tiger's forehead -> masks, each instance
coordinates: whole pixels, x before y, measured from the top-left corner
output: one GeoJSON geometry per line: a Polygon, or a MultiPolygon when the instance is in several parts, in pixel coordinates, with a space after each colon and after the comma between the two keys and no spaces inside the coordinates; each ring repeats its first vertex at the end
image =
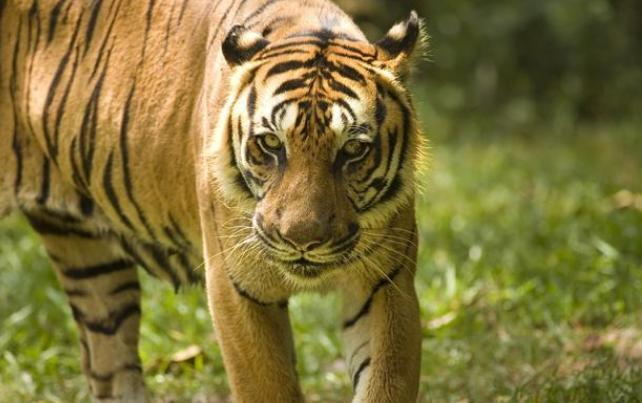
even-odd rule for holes
{"type": "Polygon", "coordinates": [[[290,135],[301,134],[306,137],[310,135],[319,135],[333,133],[340,136],[349,132],[355,127],[367,124],[373,119],[372,113],[364,102],[357,100],[341,100],[336,102],[331,100],[301,101],[295,101],[280,103],[260,102],[253,120],[254,124],[283,135],[290,135]]]}
{"type": "Polygon", "coordinates": [[[326,133],[344,134],[354,126],[362,126],[371,122],[374,113],[373,109],[376,87],[374,75],[366,68],[364,60],[355,60],[343,53],[318,46],[301,45],[305,49],[295,49],[296,53],[285,58],[279,57],[269,58],[258,68],[254,77],[250,96],[254,98],[256,112],[253,120],[269,129],[275,129],[284,134],[299,133],[305,136],[326,133]]]}

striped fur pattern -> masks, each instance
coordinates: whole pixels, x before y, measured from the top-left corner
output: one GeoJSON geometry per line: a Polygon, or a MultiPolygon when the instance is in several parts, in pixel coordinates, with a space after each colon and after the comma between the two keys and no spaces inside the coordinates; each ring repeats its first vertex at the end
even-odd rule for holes
{"type": "Polygon", "coordinates": [[[414,175],[422,147],[414,110],[404,80],[422,37],[417,14],[394,26],[381,41],[370,44],[348,16],[327,0],[140,0],[0,0],[0,215],[19,209],[40,235],[78,326],[83,368],[95,401],[147,401],[137,344],[141,293],[136,266],[178,287],[204,281],[234,400],[241,402],[302,401],[287,310],[288,297],[305,290],[338,290],[345,298],[343,329],[347,363],[355,391],[354,402],[409,402],[417,398],[420,332],[413,280],[415,268],[414,175]]]}

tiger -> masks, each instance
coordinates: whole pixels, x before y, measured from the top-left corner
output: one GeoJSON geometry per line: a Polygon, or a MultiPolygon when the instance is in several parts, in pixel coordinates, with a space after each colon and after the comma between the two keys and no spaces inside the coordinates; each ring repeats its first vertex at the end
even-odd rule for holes
{"type": "Polygon", "coordinates": [[[178,288],[202,283],[234,402],[302,402],[305,397],[298,381],[294,343],[288,313],[288,299],[301,292],[336,292],[342,297],[341,326],[346,364],[353,387],[353,402],[414,402],[418,397],[421,349],[420,313],[414,284],[418,239],[415,215],[416,175],[425,147],[407,80],[414,61],[424,42],[423,25],[416,12],[391,27],[379,42],[370,43],[349,16],[329,0],[150,0],[146,1],[0,0],[0,216],[19,211],[40,237],[77,325],[82,367],[94,402],[149,402],[138,350],[141,290],[138,267],[178,288]]]}

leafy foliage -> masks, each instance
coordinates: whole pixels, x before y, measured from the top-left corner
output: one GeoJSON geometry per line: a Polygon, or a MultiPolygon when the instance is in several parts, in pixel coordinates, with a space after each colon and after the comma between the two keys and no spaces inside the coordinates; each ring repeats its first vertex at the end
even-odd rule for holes
{"type": "Polygon", "coordinates": [[[380,0],[365,2],[353,0],[338,0],[357,20],[373,39],[382,35],[382,31],[396,20],[406,17],[411,9],[417,9],[424,18],[430,35],[430,62],[423,66],[419,75],[429,83],[431,101],[441,114],[450,114],[454,119],[472,115],[488,120],[491,127],[499,124],[519,127],[544,119],[564,121],[617,119],[633,115],[642,108],[642,5],[638,0],[534,0],[523,1],[489,0],[482,2],[470,0],[434,1],[418,0],[380,0]]]}

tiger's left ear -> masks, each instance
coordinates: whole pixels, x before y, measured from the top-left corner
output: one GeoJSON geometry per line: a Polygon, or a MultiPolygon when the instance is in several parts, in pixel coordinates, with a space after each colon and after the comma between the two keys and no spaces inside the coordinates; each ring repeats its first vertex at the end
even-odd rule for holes
{"type": "Polygon", "coordinates": [[[261,35],[248,29],[241,25],[235,25],[230,30],[222,44],[222,48],[223,54],[228,64],[232,68],[252,59],[252,57],[265,48],[270,42],[261,35]]]}
{"type": "Polygon", "coordinates": [[[383,38],[374,44],[379,53],[378,59],[389,69],[402,78],[406,77],[411,67],[413,56],[417,53],[422,53],[425,40],[422,30],[422,22],[418,17],[417,13],[413,10],[407,19],[394,25],[383,38]]]}

